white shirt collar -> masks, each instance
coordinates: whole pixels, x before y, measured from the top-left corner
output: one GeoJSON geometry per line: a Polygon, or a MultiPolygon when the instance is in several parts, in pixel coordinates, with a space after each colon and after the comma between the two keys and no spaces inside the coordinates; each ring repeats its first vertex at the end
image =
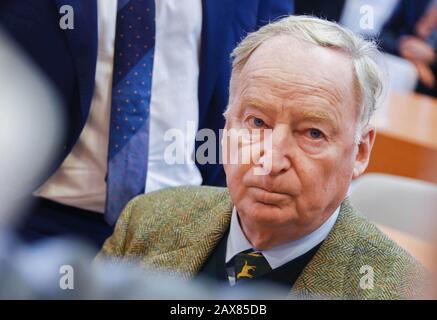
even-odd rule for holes
{"type": "MultiPolygon", "coordinates": [[[[322,242],[327,237],[334,225],[338,217],[340,210],[340,205],[334,212],[319,228],[307,235],[299,239],[281,245],[268,250],[260,251],[265,257],[272,269],[275,269],[304,254],[322,242]]],[[[226,257],[226,264],[236,255],[241,252],[249,249],[253,249],[252,246],[245,236],[241,228],[238,218],[236,208],[234,207],[232,214],[229,236],[227,240],[226,257]]]]}

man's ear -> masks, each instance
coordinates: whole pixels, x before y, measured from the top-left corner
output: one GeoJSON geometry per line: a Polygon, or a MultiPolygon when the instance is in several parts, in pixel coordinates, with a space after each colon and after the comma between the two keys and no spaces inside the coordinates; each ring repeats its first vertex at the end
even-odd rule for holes
{"type": "Polygon", "coordinates": [[[371,153],[372,148],[375,140],[376,130],[373,125],[368,125],[363,129],[361,134],[360,139],[358,146],[358,151],[356,155],[354,166],[353,175],[353,179],[355,179],[362,175],[366,169],[368,165],[371,153]]]}

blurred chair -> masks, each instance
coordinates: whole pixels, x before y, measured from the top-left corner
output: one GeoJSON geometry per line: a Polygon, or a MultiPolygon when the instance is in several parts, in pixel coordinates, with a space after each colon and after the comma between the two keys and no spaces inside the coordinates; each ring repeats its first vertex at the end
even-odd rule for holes
{"type": "Polygon", "coordinates": [[[415,257],[426,266],[431,267],[433,262],[430,253],[435,247],[437,220],[437,185],[432,184],[408,178],[379,174],[367,174],[353,183],[349,196],[354,206],[391,238],[415,257]]]}
{"type": "Polygon", "coordinates": [[[405,92],[414,92],[417,84],[418,78],[418,74],[416,69],[414,65],[409,61],[399,57],[389,54],[383,53],[380,57],[378,62],[380,66],[388,78],[388,91],[405,92]]]}

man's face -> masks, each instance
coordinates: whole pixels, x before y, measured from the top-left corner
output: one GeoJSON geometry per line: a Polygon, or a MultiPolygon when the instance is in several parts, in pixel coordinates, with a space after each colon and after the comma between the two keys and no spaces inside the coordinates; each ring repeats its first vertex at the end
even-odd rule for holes
{"type": "MultiPolygon", "coordinates": [[[[271,147],[262,147],[260,157],[247,164],[225,164],[228,188],[238,212],[243,231],[256,248],[265,249],[303,236],[318,228],[335,210],[344,198],[352,179],[358,176],[365,170],[375,134],[372,129],[364,129],[362,145],[355,142],[359,114],[351,59],[339,51],[306,44],[289,37],[275,37],[257,48],[232,83],[230,107],[227,117],[226,129],[271,129],[271,147]],[[264,166],[268,170],[267,174],[261,175],[255,171],[264,166]]],[[[256,138],[238,144],[238,150],[227,150],[228,154],[243,153],[249,144],[260,144],[260,139],[256,138]]]]}

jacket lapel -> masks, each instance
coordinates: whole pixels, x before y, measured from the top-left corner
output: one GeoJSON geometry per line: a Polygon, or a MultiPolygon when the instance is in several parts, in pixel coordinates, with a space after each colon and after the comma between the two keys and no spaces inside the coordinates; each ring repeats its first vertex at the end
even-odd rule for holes
{"type": "Polygon", "coordinates": [[[86,122],[94,90],[95,75],[97,58],[98,36],[98,23],[97,0],[55,0],[58,11],[64,5],[70,5],[74,11],[74,29],[70,30],[63,30],[66,36],[72,56],[76,68],[78,85],[80,97],[80,103],[82,118],[82,125],[86,122]]]}
{"type": "Polygon", "coordinates": [[[176,274],[175,269],[178,269],[177,276],[187,279],[191,278],[197,274],[229,227],[230,224],[233,205],[228,193],[226,192],[216,207],[212,210],[198,211],[190,224],[179,224],[176,228],[172,228],[172,238],[176,232],[176,241],[174,242],[175,250],[158,254],[147,259],[147,264],[166,270],[171,274],[176,274]]]}
{"type": "Polygon", "coordinates": [[[332,230],[327,237],[320,248],[307,266],[297,280],[290,293],[290,298],[301,298],[305,299],[314,298],[342,298],[344,294],[345,281],[348,273],[347,269],[355,248],[356,240],[350,232],[350,220],[354,210],[347,198],[342,203],[338,219],[332,230]]]}

